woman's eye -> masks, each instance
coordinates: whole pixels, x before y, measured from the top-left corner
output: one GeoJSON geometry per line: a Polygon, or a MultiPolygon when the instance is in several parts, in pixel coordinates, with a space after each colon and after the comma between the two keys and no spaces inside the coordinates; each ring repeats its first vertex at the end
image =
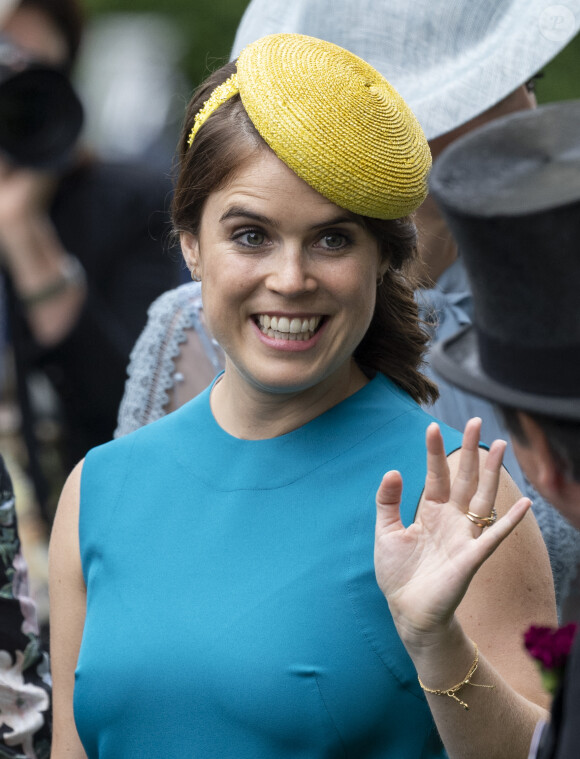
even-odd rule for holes
{"type": "Polygon", "coordinates": [[[266,237],[264,233],[256,230],[248,230],[250,231],[241,232],[235,237],[236,241],[248,247],[261,247],[266,241],[266,237]]]}
{"type": "Polygon", "coordinates": [[[343,247],[349,242],[347,237],[343,234],[336,232],[332,232],[324,235],[320,240],[320,242],[324,248],[331,250],[341,249],[343,247]]]}

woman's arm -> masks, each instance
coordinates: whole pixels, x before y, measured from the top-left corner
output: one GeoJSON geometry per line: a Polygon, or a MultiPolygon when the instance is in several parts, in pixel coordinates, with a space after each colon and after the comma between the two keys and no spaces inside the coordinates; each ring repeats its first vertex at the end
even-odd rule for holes
{"type": "Polygon", "coordinates": [[[475,660],[474,642],[479,646],[479,662],[470,684],[463,687],[455,694],[469,709],[450,696],[425,693],[450,759],[474,759],[484,756],[526,759],[535,723],[546,716],[547,698],[543,692],[536,672],[523,647],[523,633],[530,624],[556,624],[555,601],[546,551],[532,516],[526,515],[530,500],[523,499],[500,465],[505,444],[497,441],[487,454],[478,450],[479,422],[473,419],[467,426],[462,450],[446,458],[438,426],[432,425],[427,431],[428,475],[416,522],[405,530],[398,517],[402,482],[399,473],[387,473],[379,489],[375,559],[378,582],[388,601],[398,631],[425,687],[435,690],[448,690],[464,680],[475,660]],[[500,518],[494,526],[481,529],[466,517],[467,510],[486,516],[494,504],[500,518]],[[500,545],[511,532],[511,538],[500,545]]]}
{"type": "Polygon", "coordinates": [[[53,683],[53,728],[52,759],[87,759],[76,730],[73,713],[74,675],[83,631],[86,603],[86,591],[81,566],[78,532],[81,462],[72,472],[65,485],[60,499],[51,534],[49,554],[50,619],[51,633],[51,656],[53,683]]]}

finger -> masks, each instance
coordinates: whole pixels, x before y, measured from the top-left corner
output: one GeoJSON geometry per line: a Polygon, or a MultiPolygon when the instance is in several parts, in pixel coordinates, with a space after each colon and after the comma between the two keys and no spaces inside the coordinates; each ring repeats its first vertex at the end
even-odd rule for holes
{"type": "Polygon", "coordinates": [[[433,422],[427,427],[426,434],[427,460],[427,472],[424,493],[424,499],[446,504],[449,498],[450,488],[450,476],[446,453],[440,429],[437,423],[433,422]]]}
{"type": "Polygon", "coordinates": [[[511,533],[524,517],[528,511],[531,505],[530,499],[523,497],[513,504],[506,514],[492,526],[484,529],[481,535],[473,544],[476,548],[479,567],[486,560],[511,533]]]}
{"type": "Polygon", "coordinates": [[[377,513],[376,532],[380,532],[394,528],[400,528],[403,526],[400,519],[400,507],[403,483],[401,473],[395,470],[386,473],[383,477],[376,496],[377,513]]]}
{"type": "Polygon", "coordinates": [[[479,443],[481,427],[481,418],[475,417],[467,421],[465,426],[457,471],[451,487],[450,500],[456,504],[462,511],[467,511],[471,500],[476,493],[479,475],[479,443]]]}
{"type": "Polygon", "coordinates": [[[480,516],[485,517],[489,516],[494,505],[497,494],[503,457],[507,443],[502,440],[496,440],[491,446],[482,472],[477,490],[469,506],[470,511],[480,516]]]}

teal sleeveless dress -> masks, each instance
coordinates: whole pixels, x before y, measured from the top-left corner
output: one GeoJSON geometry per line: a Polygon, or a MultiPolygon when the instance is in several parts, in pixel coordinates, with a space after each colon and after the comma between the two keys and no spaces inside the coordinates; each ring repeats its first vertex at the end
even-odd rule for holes
{"type": "MultiPolygon", "coordinates": [[[[421,495],[426,471],[424,436],[431,417],[385,376],[377,375],[364,388],[303,427],[271,440],[240,440],[229,435],[217,425],[210,410],[209,389],[177,411],[121,439],[91,450],[84,464],[81,483],[80,540],[82,566],[87,589],[87,614],[76,674],[74,709],[77,728],[89,759],[233,758],[238,759],[428,758],[445,756],[412,664],[396,633],[386,602],[375,580],[373,560],[376,491],[385,470],[400,469],[404,478],[403,521],[411,524],[421,495]]],[[[448,453],[460,445],[460,434],[443,426],[448,453]]]]}

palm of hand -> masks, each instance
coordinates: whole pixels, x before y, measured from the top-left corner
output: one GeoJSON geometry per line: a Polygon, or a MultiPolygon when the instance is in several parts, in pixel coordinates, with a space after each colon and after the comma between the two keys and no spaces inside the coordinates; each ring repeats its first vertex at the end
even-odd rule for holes
{"type": "Polygon", "coordinates": [[[487,517],[493,508],[498,488],[499,476],[505,443],[497,440],[491,448],[480,475],[478,440],[480,428],[480,420],[471,420],[466,427],[457,472],[452,482],[449,467],[438,425],[432,424],[427,431],[427,473],[424,494],[415,523],[406,528],[401,524],[399,510],[402,488],[402,478],[398,472],[387,472],[377,492],[377,520],[375,546],[375,570],[378,583],[387,600],[396,625],[402,637],[427,635],[448,625],[472,578],[479,567],[523,517],[529,505],[528,499],[520,499],[502,520],[484,531],[465,517],[467,510],[487,517]]]}

